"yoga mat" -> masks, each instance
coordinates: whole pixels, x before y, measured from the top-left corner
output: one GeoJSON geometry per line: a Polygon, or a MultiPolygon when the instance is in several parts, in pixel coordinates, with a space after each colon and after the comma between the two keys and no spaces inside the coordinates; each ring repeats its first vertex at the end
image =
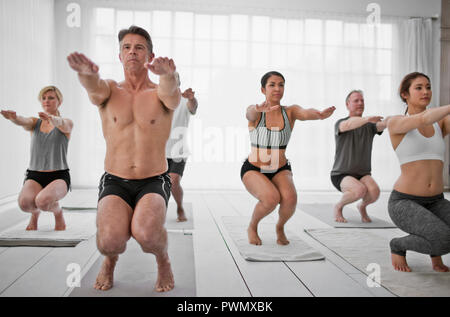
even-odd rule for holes
{"type": "Polygon", "coordinates": [[[93,209],[97,209],[98,191],[97,189],[86,189],[82,190],[75,190],[69,193],[61,200],[60,204],[63,209],[70,210],[78,210],[93,209]]]}
{"type": "Polygon", "coordinates": [[[370,214],[370,211],[368,211],[369,216],[373,222],[370,223],[362,223],[361,218],[359,211],[348,207],[344,207],[343,213],[344,217],[349,222],[345,223],[339,223],[335,221],[333,210],[334,206],[333,204],[300,204],[297,208],[302,211],[335,228],[367,228],[365,229],[374,228],[397,228],[394,224],[388,222],[381,219],[377,218],[370,214]]]}
{"type": "Polygon", "coordinates": [[[66,231],[54,231],[54,215],[51,213],[41,213],[39,217],[37,231],[25,231],[29,222],[29,218],[8,229],[5,230],[0,233],[0,246],[8,247],[17,246],[55,247],[74,247],[82,241],[87,240],[96,233],[95,214],[91,213],[64,213],[64,217],[66,225],[66,231]]]}
{"type": "Polygon", "coordinates": [[[319,252],[312,248],[299,237],[287,231],[286,235],[290,243],[284,247],[276,243],[275,223],[261,222],[258,227],[258,233],[262,241],[262,245],[258,246],[250,244],[248,240],[247,230],[250,219],[243,217],[223,217],[222,220],[225,227],[244,259],[248,261],[264,262],[299,261],[306,261],[323,260],[324,256],[319,252]]]}
{"type": "Polygon", "coordinates": [[[119,256],[114,275],[114,284],[113,288],[107,291],[100,291],[93,288],[97,276],[102,264],[104,257],[100,256],[83,278],[81,282],[81,287],[75,288],[69,296],[72,297],[196,297],[195,269],[194,256],[192,235],[185,235],[181,233],[168,232],[168,236],[169,246],[168,251],[175,282],[175,287],[172,291],[161,293],[154,291],[154,286],[157,279],[157,267],[154,255],[144,253],[138,243],[133,239],[129,240],[125,253],[119,256]]]}
{"type": "MultiPolygon", "coordinates": [[[[413,272],[399,272],[394,270],[391,263],[391,257],[388,238],[382,236],[363,229],[348,230],[342,229],[310,229],[305,231],[315,239],[343,258],[352,265],[363,273],[369,276],[374,272],[372,269],[367,270],[369,264],[374,263],[380,266],[380,279],[381,285],[388,289],[393,293],[399,296],[433,297],[446,296],[450,296],[450,273],[442,273],[434,272],[431,267],[431,261],[429,256],[413,252],[407,252],[407,262],[413,272]]],[[[404,236],[405,233],[397,229],[388,229],[397,231],[396,236],[404,236]]]]}
{"type": "Polygon", "coordinates": [[[182,222],[177,222],[177,207],[176,203],[169,203],[166,216],[166,221],[165,226],[167,230],[193,230],[194,228],[192,202],[185,202],[183,207],[184,207],[186,217],[188,221],[182,222]]]}

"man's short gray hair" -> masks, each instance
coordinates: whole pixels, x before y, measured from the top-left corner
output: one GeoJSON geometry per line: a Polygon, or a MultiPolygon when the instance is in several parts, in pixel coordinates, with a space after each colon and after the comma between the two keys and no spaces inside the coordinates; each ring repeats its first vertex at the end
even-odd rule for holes
{"type": "Polygon", "coordinates": [[[353,93],[358,93],[362,95],[363,97],[364,95],[362,90],[353,90],[347,95],[346,99],[346,103],[347,105],[350,98],[353,93]]]}

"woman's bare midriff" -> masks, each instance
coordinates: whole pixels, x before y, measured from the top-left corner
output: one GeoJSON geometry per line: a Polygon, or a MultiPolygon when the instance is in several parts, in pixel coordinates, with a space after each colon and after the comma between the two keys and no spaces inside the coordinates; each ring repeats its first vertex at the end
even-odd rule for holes
{"type": "Polygon", "coordinates": [[[394,185],[394,189],[399,192],[411,195],[426,197],[434,196],[443,193],[443,162],[439,160],[422,160],[420,161],[416,161],[404,164],[401,167],[401,174],[400,176],[394,185]]]}
{"type": "Polygon", "coordinates": [[[285,149],[268,149],[252,147],[251,152],[248,158],[249,162],[253,165],[266,170],[276,170],[283,166],[288,162],[285,156],[285,149]]]}

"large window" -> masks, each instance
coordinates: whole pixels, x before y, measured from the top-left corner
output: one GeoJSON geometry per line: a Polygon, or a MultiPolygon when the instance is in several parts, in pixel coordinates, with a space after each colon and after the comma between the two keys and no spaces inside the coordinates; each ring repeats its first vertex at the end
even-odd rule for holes
{"type": "MultiPolygon", "coordinates": [[[[191,121],[191,130],[204,131],[200,134],[190,133],[191,162],[189,171],[197,177],[191,179],[188,174],[184,181],[187,188],[236,188],[241,186],[237,176],[242,161],[248,153],[249,148],[246,131],[245,108],[250,104],[262,102],[259,81],[264,72],[278,69],[287,79],[284,105],[298,104],[307,108],[312,107],[320,109],[333,105],[338,108],[331,120],[297,123],[286,155],[293,162],[295,179],[299,189],[331,189],[329,175],[334,157],[334,122],[347,115],[344,98],[351,89],[362,89],[365,93],[367,115],[387,115],[395,113],[398,109],[393,108],[395,91],[399,81],[393,66],[400,53],[393,46],[395,29],[392,24],[386,23],[376,26],[368,25],[364,18],[309,18],[289,19],[237,14],[221,15],[174,11],[130,11],[111,8],[96,8],[94,12],[95,22],[92,30],[94,46],[91,55],[100,66],[102,77],[118,80],[123,79],[123,70],[118,58],[119,50],[117,35],[119,30],[134,24],[147,29],[152,37],[156,56],[167,56],[174,59],[182,81],[182,88],[193,87],[200,102],[199,114],[191,121]],[[212,162],[206,159],[205,151],[214,151],[207,145],[216,142],[224,144],[212,162]],[[217,166],[221,166],[216,180],[209,177],[208,169],[217,171],[217,166]],[[238,131],[231,140],[226,137],[234,129],[238,131]],[[208,127],[215,130],[205,132],[208,127]],[[232,147],[233,155],[228,155],[232,147]],[[223,160],[217,159],[222,154],[223,160]]],[[[397,175],[398,165],[385,133],[381,138],[377,137],[374,144],[373,169],[384,177],[384,187],[390,187],[397,175]]],[[[157,77],[151,75],[152,80],[157,81],[157,77]]]]}

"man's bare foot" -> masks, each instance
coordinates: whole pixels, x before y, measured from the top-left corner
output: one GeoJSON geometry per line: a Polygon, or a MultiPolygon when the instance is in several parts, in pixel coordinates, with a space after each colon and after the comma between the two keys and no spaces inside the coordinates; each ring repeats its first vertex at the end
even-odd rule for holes
{"type": "Polygon", "coordinates": [[[178,217],[177,218],[177,222],[186,222],[187,220],[187,216],[186,218],[184,210],[181,206],[181,208],[177,208],[177,213],[178,217]]]}
{"type": "Polygon", "coordinates": [[[362,202],[358,204],[357,207],[361,215],[361,219],[363,223],[368,223],[372,222],[371,218],[369,217],[367,213],[366,206],[362,207],[362,202]]]}
{"type": "Polygon", "coordinates": [[[28,225],[26,228],[27,231],[36,231],[38,228],[38,219],[40,212],[36,213],[32,213],[29,224],[28,225]]]}
{"type": "Polygon", "coordinates": [[[165,254],[161,259],[157,259],[158,267],[158,277],[157,281],[155,285],[155,290],[158,292],[166,292],[172,290],[174,287],[174,279],[169,258],[167,254],[165,254]]]}
{"type": "Polygon", "coordinates": [[[449,272],[450,270],[447,266],[443,264],[442,257],[440,256],[436,257],[431,257],[432,264],[433,270],[437,271],[438,272],[449,272]]]}
{"type": "Polygon", "coordinates": [[[65,220],[64,222],[63,212],[61,208],[60,211],[54,213],[55,219],[55,231],[63,231],[66,229],[65,220]]]}
{"type": "Polygon", "coordinates": [[[247,230],[249,243],[255,245],[262,245],[262,242],[258,235],[257,230],[253,229],[250,225],[249,228],[247,230]]]}
{"type": "Polygon", "coordinates": [[[281,227],[281,228],[277,226],[276,228],[277,240],[277,244],[282,245],[288,245],[289,243],[289,241],[286,236],[284,232],[284,227],[281,227]]]}
{"type": "Polygon", "coordinates": [[[403,272],[411,272],[411,270],[408,265],[405,256],[401,256],[396,254],[391,253],[392,264],[395,270],[403,272]]]}
{"type": "Polygon", "coordinates": [[[110,257],[106,256],[103,262],[102,266],[98,275],[95,283],[94,286],[95,289],[105,291],[111,289],[113,286],[113,279],[115,266],[117,262],[118,258],[118,256],[110,257]]]}
{"type": "Polygon", "coordinates": [[[338,208],[336,204],[334,207],[334,212],[335,222],[346,223],[347,223],[347,221],[343,216],[342,209],[344,208],[338,208]]]}

